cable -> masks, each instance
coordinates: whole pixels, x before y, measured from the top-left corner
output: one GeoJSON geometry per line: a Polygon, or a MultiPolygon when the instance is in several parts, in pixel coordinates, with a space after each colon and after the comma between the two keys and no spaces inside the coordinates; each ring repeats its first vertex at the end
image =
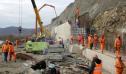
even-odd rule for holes
{"type": "Polygon", "coordinates": [[[21,32],[20,27],[20,0],[19,1],[19,11],[18,22],[18,30],[19,36],[21,32]]]}
{"type": "Polygon", "coordinates": [[[19,11],[18,22],[18,26],[19,24],[18,31],[20,35],[22,32],[22,0],[19,0],[19,11]]]}
{"type": "Polygon", "coordinates": [[[19,22],[19,24],[18,22],[19,26],[22,26],[22,0],[19,0],[19,20],[18,18],[19,22]]]}
{"type": "Polygon", "coordinates": [[[21,15],[20,20],[21,18],[21,24],[20,24],[22,27],[22,0],[21,1],[21,15]]]}

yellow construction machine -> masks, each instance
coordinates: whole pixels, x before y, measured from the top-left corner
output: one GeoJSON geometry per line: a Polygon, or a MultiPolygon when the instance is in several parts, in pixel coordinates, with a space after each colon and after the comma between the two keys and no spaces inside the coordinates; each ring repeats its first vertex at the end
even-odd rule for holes
{"type": "Polygon", "coordinates": [[[56,11],[54,6],[48,4],[44,4],[38,11],[38,9],[36,5],[35,0],[31,0],[34,10],[36,17],[36,24],[35,33],[36,37],[35,38],[34,37],[32,41],[28,41],[26,44],[25,48],[27,52],[37,52],[41,53],[42,52],[46,50],[44,49],[48,49],[49,46],[48,42],[47,42],[45,37],[50,36],[51,36],[51,34],[48,30],[44,28],[43,23],[41,20],[41,18],[39,14],[39,12],[43,7],[48,6],[53,7],[55,11],[56,16],[57,16],[56,11]],[[37,28],[37,24],[39,24],[40,32],[39,37],[38,34],[37,32],[38,32],[37,28]]]}
{"type": "MultiPolygon", "coordinates": [[[[55,6],[49,4],[45,4],[41,7],[40,8],[38,11],[38,12],[43,8],[47,6],[52,7],[54,9],[56,17],[57,17],[57,15],[56,11],[55,6]]],[[[48,29],[44,28],[42,29],[44,29],[44,33],[46,37],[50,37],[51,35],[51,34],[48,29]]],[[[41,35],[39,34],[38,36],[38,31],[37,27],[38,29],[37,23],[38,25],[37,21],[37,17],[36,16],[36,20],[35,33],[36,37],[39,37],[41,35]]]]}
{"type": "MultiPolygon", "coordinates": [[[[29,41],[27,41],[25,46],[26,52],[30,52],[37,53],[35,52],[39,53],[37,52],[42,53],[43,53],[44,50],[48,49],[48,45],[49,47],[48,42],[45,41],[45,35],[44,30],[44,26],[42,24],[44,23],[41,21],[41,17],[40,17],[38,9],[36,5],[35,0],[31,0],[34,10],[36,17],[37,21],[36,19],[36,23],[38,23],[40,28],[40,37],[37,36],[37,34],[36,35],[36,37],[34,37],[29,41]]],[[[37,26],[37,24],[35,25],[37,26]]],[[[37,33],[37,31],[35,32],[37,33]]],[[[36,27],[36,28],[37,28],[38,27],[36,27]]]]}

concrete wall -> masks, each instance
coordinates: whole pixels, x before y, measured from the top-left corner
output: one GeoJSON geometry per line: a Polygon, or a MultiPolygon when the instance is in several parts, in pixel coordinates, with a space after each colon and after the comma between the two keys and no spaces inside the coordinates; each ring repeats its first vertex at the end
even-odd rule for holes
{"type": "Polygon", "coordinates": [[[59,26],[55,27],[55,29],[56,37],[55,37],[57,41],[59,38],[60,37],[64,39],[62,40],[66,40],[70,38],[71,32],[71,27],[69,23],[67,22],[59,26]]]}
{"type": "Polygon", "coordinates": [[[88,59],[92,60],[93,57],[96,53],[98,56],[102,61],[103,65],[103,69],[104,69],[109,72],[111,73],[109,74],[115,74],[115,65],[114,67],[115,61],[115,57],[104,54],[103,54],[99,52],[93,51],[89,49],[87,49],[83,51],[83,55],[87,57],[88,59]]]}

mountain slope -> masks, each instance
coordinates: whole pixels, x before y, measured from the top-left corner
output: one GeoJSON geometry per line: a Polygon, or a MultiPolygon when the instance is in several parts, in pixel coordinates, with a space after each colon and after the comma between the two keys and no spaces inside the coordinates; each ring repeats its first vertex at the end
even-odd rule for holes
{"type": "MultiPolygon", "coordinates": [[[[18,36],[19,35],[18,28],[19,27],[8,27],[6,28],[0,28],[0,36],[9,35],[13,35],[18,36]]],[[[31,35],[34,31],[35,30],[31,29],[22,28],[22,34],[20,35],[24,36],[31,35]]]]}

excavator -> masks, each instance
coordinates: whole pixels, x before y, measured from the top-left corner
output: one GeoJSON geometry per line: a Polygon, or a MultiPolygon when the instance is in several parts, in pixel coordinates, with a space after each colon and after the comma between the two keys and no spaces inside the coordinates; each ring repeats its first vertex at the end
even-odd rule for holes
{"type": "MultiPolygon", "coordinates": [[[[55,7],[51,5],[45,4],[38,10],[36,5],[35,0],[31,0],[34,10],[36,17],[36,30],[35,28],[36,37],[31,40],[32,41],[27,41],[26,43],[25,50],[26,48],[26,52],[40,53],[42,53],[47,50],[45,49],[48,49],[49,45],[49,43],[45,41],[45,38],[48,33],[49,36],[49,31],[45,29],[44,30],[43,22],[41,20],[41,16],[40,18],[39,12],[43,7],[48,6],[53,7],[55,11],[55,7]],[[38,38],[37,34],[38,36],[37,31],[37,24],[39,24],[40,30],[40,35],[38,38]]],[[[56,11],[55,12],[56,14],[56,11]]]]}

